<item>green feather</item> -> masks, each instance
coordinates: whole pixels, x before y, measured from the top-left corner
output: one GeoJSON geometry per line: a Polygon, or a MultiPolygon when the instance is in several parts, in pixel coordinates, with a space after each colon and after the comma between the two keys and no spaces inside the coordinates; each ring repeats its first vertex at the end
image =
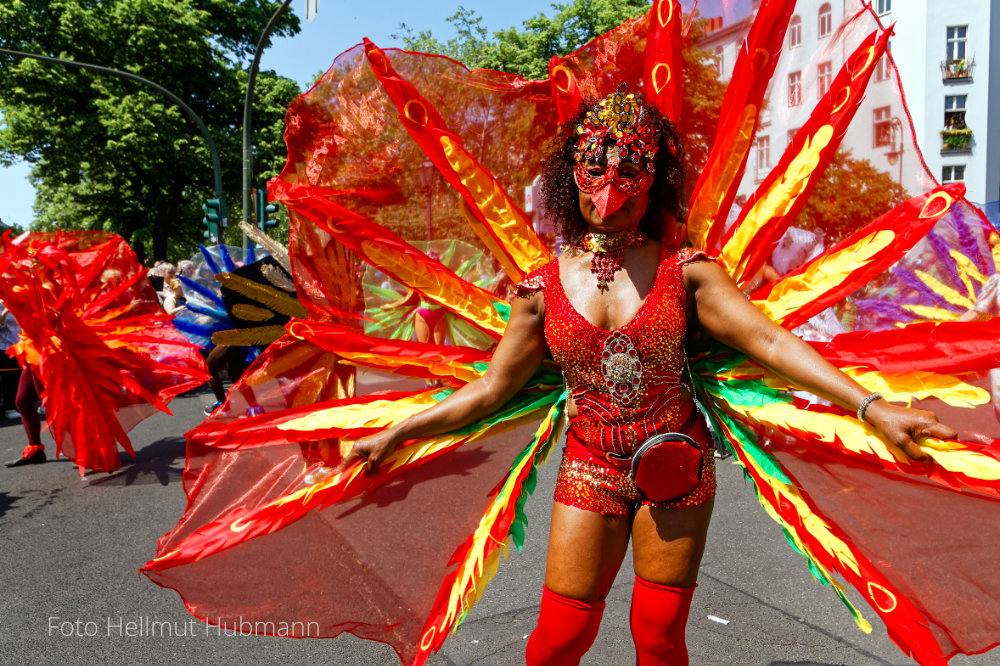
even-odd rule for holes
{"type": "Polygon", "coordinates": [[[509,322],[510,312],[510,305],[506,303],[499,301],[495,301],[493,304],[494,308],[497,313],[505,322],[509,322]]]}

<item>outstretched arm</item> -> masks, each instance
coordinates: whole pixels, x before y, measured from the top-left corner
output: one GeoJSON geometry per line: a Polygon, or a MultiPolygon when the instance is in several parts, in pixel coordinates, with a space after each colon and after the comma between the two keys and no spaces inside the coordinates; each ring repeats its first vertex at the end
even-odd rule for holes
{"type": "Polygon", "coordinates": [[[408,304],[417,300],[415,297],[415,292],[408,287],[406,293],[398,299],[389,303],[383,304],[379,309],[385,310],[389,310],[408,304]]]}
{"type": "MultiPolygon", "coordinates": [[[[714,338],[740,351],[813,393],[855,412],[870,392],[827,361],[809,345],[772,321],[749,302],[721,267],[712,262],[695,262],[686,265],[684,273],[691,309],[702,328],[714,338]]],[[[940,423],[932,412],[895,406],[884,400],[876,400],[865,410],[865,420],[875,426],[891,443],[912,459],[925,460],[929,457],[917,446],[915,440],[923,435],[949,439],[956,436],[955,431],[940,423]]]]}
{"type": "Polygon", "coordinates": [[[374,473],[379,463],[403,442],[410,439],[433,436],[462,427],[495,411],[516,394],[533,375],[538,368],[546,352],[543,328],[543,297],[540,291],[530,297],[514,299],[508,325],[483,376],[464,386],[441,402],[375,435],[357,440],[337,469],[338,473],[358,459],[366,459],[369,473],[374,473]]]}

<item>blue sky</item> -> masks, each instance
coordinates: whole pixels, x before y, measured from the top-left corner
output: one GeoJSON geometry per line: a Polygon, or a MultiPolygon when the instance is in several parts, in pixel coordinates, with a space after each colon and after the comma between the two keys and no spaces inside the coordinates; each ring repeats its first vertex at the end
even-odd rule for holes
{"type": "MultiPolygon", "coordinates": [[[[490,32],[513,26],[520,28],[525,20],[542,13],[552,16],[551,0],[504,0],[500,2],[485,2],[481,0],[426,0],[420,3],[409,0],[341,1],[321,0],[315,20],[309,24],[302,18],[302,30],[297,36],[276,41],[262,56],[261,67],[296,80],[304,90],[317,73],[325,70],[337,55],[367,37],[381,47],[402,46],[389,35],[398,30],[400,23],[405,23],[416,31],[428,29],[443,41],[455,35],[445,18],[454,14],[460,4],[477,12],[490,32]]],[[[0,167],[0,216],[5,222],[27,227],[33,217],[31,209],[35,192],[27,180],[28,166],[23,163],[8,168],[0,167]]],[[[291,7],[299,16],[304,18],[305,0],[295,0],[291,7]]]]}

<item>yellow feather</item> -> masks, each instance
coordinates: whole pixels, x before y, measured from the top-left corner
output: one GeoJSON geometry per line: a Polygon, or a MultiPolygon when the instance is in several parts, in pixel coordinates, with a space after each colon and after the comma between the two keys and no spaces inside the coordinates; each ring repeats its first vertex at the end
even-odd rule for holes
{"type": "Polygon", "coordinates": [[[266,346],[279,339],[285,332],[284,326],[276,325],[238,329],[217,332],[212,335],[212,342],[219,346],[266,346]]]}
{"type": "Polygon", "coordinates": [[[739,280],[742,276],[748,255],[747,249],[762,229],[785,217],[812,179],[821,176],[817,169],[823,151],[829,144],[833,136],[833,126],[823,125],[805,141],[800,151],[790,162],[784,174],[773,182],[767,191],[755,201],[752,207],[721,252],[721,259],[735,280],[739,280]]]}
{"type": "Polygon", "coordinates": [[[232,273],[220,273],[217,278],[222,285],[260,304],[268,307],[281,314],[292,317],[304,318],[308,317],[308,311],[297,299],[281,291],[232,273]]]}
{"type": "Polygon", "coordinates": [[[233,313],[237,318],[248,321],[265,321],[273,318],[277,315],[270,310],[249,304],[240,303],[233,306],[233,313]]]}
{"type": "Polygon", "coordinates": [[[929,287],[948,302],[965,310],[970,309],[974,304],[974,300],[965,297],[952,288],[942,283],[936,278],[924,271],[917,270],[913,273],[924,282],[929,287]]]}

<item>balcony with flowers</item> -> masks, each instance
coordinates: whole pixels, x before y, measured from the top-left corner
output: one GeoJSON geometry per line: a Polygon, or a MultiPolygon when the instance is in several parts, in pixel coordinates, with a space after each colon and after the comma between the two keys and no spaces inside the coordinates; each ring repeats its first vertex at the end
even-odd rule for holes
{"type": "Polygon", "coordinates": [[[953,128],[947,128],[941,131],[942,141],[941,153],[953,153],[968,152],[971,150],[972,130],[965,127],[957,127],[953,128]]]}
{"type": "Polygon", "coordinates": [[[943,81],[958,81],[971,80],[975,66],[975,59],[962,59],[958,60],[945,60],[940,63],[943,81]]]}

